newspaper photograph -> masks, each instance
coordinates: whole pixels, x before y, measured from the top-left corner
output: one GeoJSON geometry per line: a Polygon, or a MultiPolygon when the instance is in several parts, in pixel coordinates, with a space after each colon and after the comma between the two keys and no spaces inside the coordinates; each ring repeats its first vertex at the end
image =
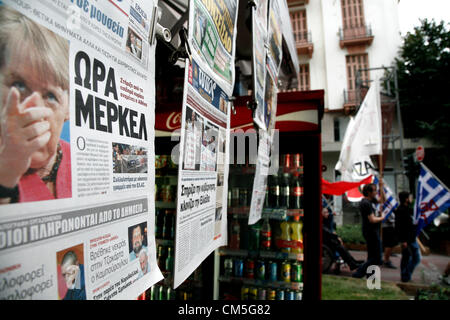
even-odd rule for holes
{"type": "Polygon", "coordinates": [[[156,1],[132,1],[122,2],[5,0],[0,2],[0,111],[0,299],[55,299],[75,300],[108,299],[134,299],[163,277],[156,263],[154,228],[154,125],[154,60],[155,48],[148,43],[150,20],[156,1]]]}
{"type": "Polygon", "coordinates": [[[185,89],[182,116],[182,127],[180,141],[180,161],[178,179],[175,254],[174,288],[178,287],[201,263],[208,255],[218,247],[226,244],[227,234],[226,205],[228,173],[230,114],[230,106],[228,95],[204,70],[194,58],[191,65],[186,59],[185,89]]]}
{"type": "Polygon", "coordinates": [[[236,29],[238,10],[238,0],[194,0],[190,2],[190,8],[189,21],[191,21],[189,29],[189,40],[192,47],[192,54],[197,61],[201,61],[203,67],[208,74],[213,75],[217,82],[230,97],[233,91],[235,75],[234,66],[236,29]]]}

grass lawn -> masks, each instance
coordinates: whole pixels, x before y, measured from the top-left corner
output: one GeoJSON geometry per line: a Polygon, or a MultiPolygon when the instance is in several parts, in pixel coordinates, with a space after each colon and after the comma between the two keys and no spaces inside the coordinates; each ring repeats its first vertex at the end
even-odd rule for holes
{"type": "Polygon", "coordinates": [[[375,289],[371,290],[367,288],[366,278],[358,279],[323,274],[322,277],[322,300],[408,300],[408,296],[399,288],[394,283],[381,281],[381,289],[379,290],[375,289]]]}

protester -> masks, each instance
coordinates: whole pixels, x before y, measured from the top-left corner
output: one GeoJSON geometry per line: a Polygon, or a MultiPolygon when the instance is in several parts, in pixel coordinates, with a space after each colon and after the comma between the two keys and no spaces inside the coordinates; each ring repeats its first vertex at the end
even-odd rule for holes
{"type": "Polygon", "coordinates": [[[70,144],[60,139],[64,122],[69,119],[69,52],[68,41],[39,25],[15,10],[0,5],[0,172],[0,204],[57,199],[71,197],[71,181],[70,144]]]}
{"type": "MultiPolygon", "coordinates": [[[[344,261],[348,265],[351,270],[357,269],[360,265],[353,257],[343,245],[343,241],[336,233],[329,229],[327,225],[324,222],[322,225],[323,234],[322,232],[323,238],[323,243],[329,247],[330,249],[335,251],[344,261]]],[[[328,216],[327,208],[323,208],[322,213],[323,217],[328,216]]]]}
{"type": "Polygon", "coordinates": [[[395,214],[393,211],[389,216],[382,224],[382,242],[384,250],[384,259],[383,266],[393,269],[397,269],[397,267],[393,265],[390,259],[393,249],[398,243],[395,228],[395,214]]]}
{"type": "Polygon", "coordinates": [[[334,218],[334,214],[329,204],[331,200],[328,195],[323,195],[322,202],[322,206],[326,211],[326,215],[324,210],[323,212],[322,210],[323,218],[323,225],[327,227],[331,232],[334,232],[335,228],[334,218]]]}
{"type": "Polygon", "coordinates": [[[406,282],[410,281],[415,268],[419,263],[421,259],[419,248],[419,246],[416,240],[416,225],[414,225],[413,216],[413,209],[410,207],[411,201],[409,192],[400,192],[399,197],[400,205],[395,212],[396,216],[395,223],[398,236],[402,249],[402,256],[400,268],[401,268],[401,281],[406,282]]]}
{"type": "MultiPolygon", "coordinates": [[[[362,232],[366,242],[367,250],[367,258],[366,262],[362,264],[352,276],[356,278],[361,278],[365,276],[368,267],[372,265],[382,265],[380,230],[380,225],[385,216],[381,210],[377,213],[376,205],[378,202],[376,198],[377,192],[376,185],[371,183],[364,186],[363,193],[364,198],[360,201],[359,208],[362,219],[362,232]],[[377,216],[379,212],[381,216],[377,216]]],[[[384,203],[384,193],[382,183],[380,180],[381,202],[384,203]]]]}
{"type": "Polygon", "coordinates": [[[63,299],[64,300],[86,300],[84,268],[83,264],[79,263],[77,255],[72,251],[68,251],[63,257],[61,264],[61,271],[62,275],[66,282],[67,292],[63,299]]]}

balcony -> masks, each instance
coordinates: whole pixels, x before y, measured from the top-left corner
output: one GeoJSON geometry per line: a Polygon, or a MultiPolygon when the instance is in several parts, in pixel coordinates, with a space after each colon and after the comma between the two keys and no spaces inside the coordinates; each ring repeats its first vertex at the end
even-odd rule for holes
{"type": "Polygon", "coordinates": [[[342,48],[350,46],[371,45],[374,38],[372,31],[371,26],[361,26],[359,27],[352,27],[344,29],[342,28],[339,29],[340,43],[340,47],[342,48]]]}
{"type": "Polygon", "coordinates": [[[294,38],[296,43],[297,53],[300,55],[306,55],[310,58],[311,58],[313,53],[314,47],[311,39],[311,32],[304,32],[294,31],[294,38]]]}
{"type": "Polygon", "coordinates": [[[364,87],[360,88],[362,89],[356,90],[344,90],[343,95],[344,93],[344,113],[348,115],[349,114],[356,110],[356,106],[357,106],[362,102],[366,95],[368,91],[368,88],[364,87]]]}

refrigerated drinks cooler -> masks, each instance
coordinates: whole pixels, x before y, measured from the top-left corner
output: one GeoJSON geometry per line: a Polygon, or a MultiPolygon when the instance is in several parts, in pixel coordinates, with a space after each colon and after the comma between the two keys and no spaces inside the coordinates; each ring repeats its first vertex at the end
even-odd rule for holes
{"type": "MultiPolygon", "coordinates": [[[[157,244],[162,257],[158,259],[166,279],[147,292],[146,299],[207,300],[212,299],[229,300],[319,300],[321,295],[321,169],[321,119],[323,115],[323,90],[315,91],[278,93],[276,128],[279,132],[279,169],[276,175],[270,176],[261,220],[256,225],[248,226],[248,217],[255,167],[246,155],[244,164],[231,164],[229,172],[228,207],[228,246],[219,248],[209,256],[180,288],[174,291],[169,289],[172,283],[173,269],[168,253],[173,244],[173,231],[171,225],[175,213],[176,178],[177,170],[170,160],[172,149],[179,142],[170,138],[171,132],[181,127],[181,107],[175,104],[156,109],[155,129],[156,133],[155,150],[158,159],[157,168],[156,220],[157,244]]],[[[245,130],[253,128],[252,111],[246,107],[250,97],[238,97],[234,104],[236,113],[231,115],[231,128],[245,130]]]]}
{"type": "MultiPolygon", "coordinates": [[[[323,90],[314,91],[279,93],[278,98],[276,127],[279,131],[279,168],[275,175],[269,175],[262,217],[258,223],[248,227],[248,218],[255,168],[254,162],[246,155],[244,164],[238,164],[233,158],[230,166],[228,200],[228,246],[219,248],[215,254],[214,299],[258,300],[319,300],[321,295],[321,186],[321,128],[320,121],[323,115],[323,90]]],[[[246,107],[250,97],[240,97],[235,102],[236,115],[232,115],[230,127],[245,130],[253,128],[251,110],[246,107]]]]}

